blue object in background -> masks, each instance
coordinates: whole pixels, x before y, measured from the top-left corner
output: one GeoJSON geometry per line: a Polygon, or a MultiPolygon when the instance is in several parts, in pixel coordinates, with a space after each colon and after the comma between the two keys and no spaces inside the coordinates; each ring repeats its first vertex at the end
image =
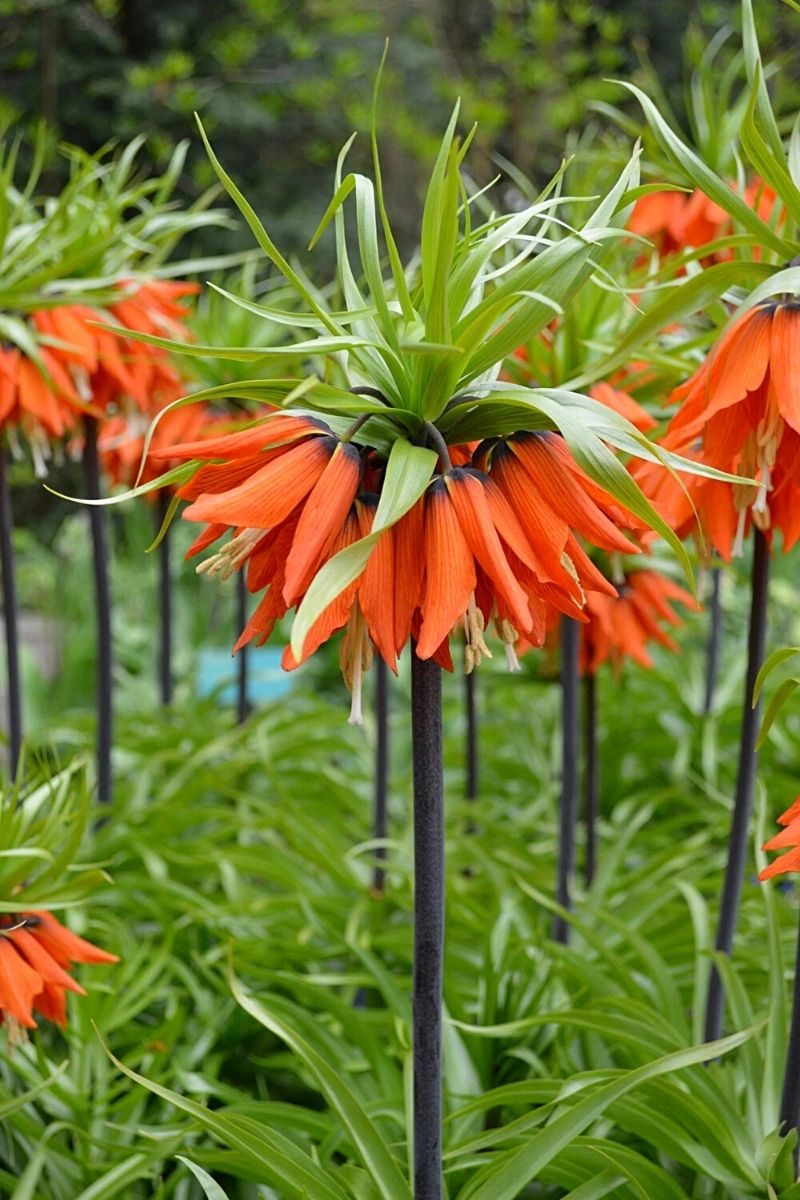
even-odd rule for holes
{"type": "MultiPolygon", "coordinates": [[[[267,646],[258,648],[250,646],[248,650],[248,698],[253,705],[279,698],[292,688],[292,676],[281,669],[282,649],[267,646]]],[[[221,703],[234,705],[236,701],[237,662],[228,649],[203,649],[197,658],[197,692],[202,698],[216,693],[221,703]]]]}

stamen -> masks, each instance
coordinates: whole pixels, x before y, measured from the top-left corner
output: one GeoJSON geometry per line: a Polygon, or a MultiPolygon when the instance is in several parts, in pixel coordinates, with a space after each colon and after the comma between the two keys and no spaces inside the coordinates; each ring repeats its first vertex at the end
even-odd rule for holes
{"type": "Polygon", "coordinates": [[[479,666],[483,657],[491,659],[492,655],[483,636],[485,624],[482,612],[476,607],[474,591],[470,596],[468,607],[463,617],[463,623],[465,636],[464,663],[465,674],[471,674],[475,667],[479,666]]]}
{"type": "Polygon", "coordinates": [[[625,582],[625,573],[622,560],[622,555],[618,552],[612,552],[609,557],[610,580],[615,586],[619,586],[625,582]]]}
{"type": "Polygon", "coordinates": [[[256,544],[265,534],[265,530],[246,528],[224,545],[213,555],[199,563],[195,573],[212,578],[218,576],[223,580],[227,579],[239,569],[252,552],[256,544]]]}
{"type": "Polygon", "coordinates": [[[500,619],[495,613],[494,622],[496,631],[504,646],[507,670],[511,672],[521,671],[521,666],[515,650],[515,644],[518,640],[518,633],[514,626],[505,618],[500,619]]]}
{"type": "Polygon", "coordinates": [[[5,1012],[3,1018],[3,1022],[7,1031],[7,1035],[9,1052],[13,1052],[16,1047],[20,1045],[26,1045],[29,1040],[28,1033],[25,1027],[12,1014],[5,1012]]]}
{"type": "Polygon", "coordinates": [[[752,506],[752,510],[753,514],[764,514],[769,515],[769,510],[767,502],[768,493],[771,489],[771,471],[770,466],[765,463],[762,467],[760,473],[760,480],[763,486],[758,489],[755,501],[752,506]]]}
{"type": "Polygon", "coordinates": [[[46,462],[46,456],[44,439],[37,436],[29,439],[35,474],[38,479],[46,477],[48,473],[46,462]]]}
{"type": "Polygon", "coordinates": [[[563,552],[560,561],[562,566],[579,588],[581,599],[581,605],[585,605],[586,597],[577,570],[571,557],[565,552],[563,552]]]}
{"type": "Polygon", "coordinates": [[[351,611],[347,627],[340,650],[340,662],[345,683],[352,695],[351,708],[347,724],[363,726],[362,693],[363,674],[366,669],[365,662],[369,654],[368,662],[371,663],[371,645],[365,649],[365,627],[359,604],[357,600],[351,611]]]}
{"type": "Polygon", "coordinates": [[[521,665],[518,658],[513,644],[507,641],[504,645],[507,670],[512,673],[521,671],[521,665]]]}
{"type": "Polygon", "coordinates": [[[89,380],[89,376],[86,369],[75,364],[70,364],[68,369],[73,382],[80,397],[85,403],[91,402],[93,393],[89,380]]]}
{"type": "Polygon", "coordinates": [[[739,509],[737,528],[732,549],[732,557],[741,557],[744,553],[744,536],[746,520],[746,509],[739,509]]]}

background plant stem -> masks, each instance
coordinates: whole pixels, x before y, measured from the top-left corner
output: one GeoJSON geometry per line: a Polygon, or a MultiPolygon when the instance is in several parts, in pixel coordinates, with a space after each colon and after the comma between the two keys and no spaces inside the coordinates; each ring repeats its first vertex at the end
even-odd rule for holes
{"type": "MultiPolygon", "coordinates": [[[[105,510],[100,506],[90,504],[88,511],[93,557],[97,642],[96,680],[97,744],[97,799],[102,804],[110,803],[112,782],[111,767],[111,749],[113,732],[112,655],[111,607],[105,510]]],[[[97,443],[97,419],[87,415],[84,419],[85,437],[83,459],[88,499],[99,499],[101,495],[100,474],[97,443]]]]}
{"type": "MultiPolygon", "coordinates": [[[[752,699],[756,676],[764,660],[767,619],[769,575],[769,550],[764,534],[754,528],[754,539],[748,643],[748,656],[740,734],[737,780],[733,816],[729,835],[728,852],[715,945],[715,950],[729,955],[733,945],[746,860],[752,800],[757,764],[756,742],[760,720],[760,704],[753,707],[752,699]]],[[[708,1042],[721,1036],[724,1011],[724,991],[719,971],[712,965],[706,1009],[705,1037],[708,1042]]]]}
{"type": "MultiPolygon", "coordinates": [[[[170,530],[167,529],[158,547],[159,557],[159,629],[160,637],[158,666],[161,702],[164,707],[171,705],[173,692],[172,655],[172,591],[170,530]]],[[[159,531],[168,511],[170,500],[168,493],[162,489],[158,494],[156,522],[159,531]]]]}
{"type": "MultiPolygon", "coordinates": [[[[580,632],[577,623],[570,618],[562,616],[560,621],[562,760],[559,817],[559,834],[556,899],[564,909],[571,909],[575,859],[575,838],[577,815],[577,760],[579,744],[579,679],[578,668],[580,632]]],[[[569,925],[565,918],[557,916],[554,923],[553,936],[556,941],[565,944],[569,941],[569,925]]]]}
{"type": "Polygon", "coordinates": [[[712,711],[718,675],[721,646],[722,624],[721,593],[721,569],[717,567],[711,570],[710,583],[710,591],[708,599],[709,621],[707,646],[706,651],[704,703],[704,713],[708,714],[712,711]]]}
{"type": "Polygon", "coordinates": [[[17,600],[13,543],[13,510],[7,476],[6,446],[0,441],[0,566],[2,570],[3,604],[7,670],[7,705],[9,760],[9,772],[12,780],[17,777],[21,749],[22,731],[22,710],[17,617],[17,600]]]}
{"type": "Polygon", "coordinates": [[[798,1141],[794,1148],[793,1154],[796,1177],[798,1170],[798,1160],[800,1156],[800,921],[798,921],[798,933],[793,988],[793,997],[789,1039],[785,1067],[780,1110],[781,1132],[785,1137],[793,1130],[798,1130],[798,1141]]]}
{"type": "Polygon", "coordinates": [[[597,738],[597,681],[595,672],[587,671],[583,678],[584,689],[584,752],[585,774],[585,814],[586,836],[584,874],[586,886],[590,887],[595,874],[597,859],[597,828],[599,812],[599,768],[597,738]]]}
{"type": "Polygon", "coordinates": [[[413,1078],[414,1200],[442,1200],[442,988],[444,921],[444,849],[441,672],[435,661],[418,659],[415,645],[412,652],[412,677],[411,700],[414,807],[414,939],[413,962],[413,1078]]]}

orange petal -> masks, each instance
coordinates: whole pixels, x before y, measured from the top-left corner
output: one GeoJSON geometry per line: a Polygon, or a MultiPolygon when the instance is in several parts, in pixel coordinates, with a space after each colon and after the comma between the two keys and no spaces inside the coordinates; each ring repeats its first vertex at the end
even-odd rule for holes
{"type": "Polygon", "coordinates": [[[422,600],[425,569],[424,542],[424,500],[418,500],[393,528],[395,555],[394,577],[395,581],[394,626],[394,641],[396,653],[400,653],[411,634],[412,619],[422,600]]]}
{"type": "MultiPolygon", "coordinates": [[[[386,664],[397,674],[395,646],[394,596],[395,553],[393,528],[380,535],[364,569],[358,592],[358,601],[370,635],[386,664]]],[[[366,537],[372,530],[377,499],[371,497],[356,505],[359,518],[360,536],[366,537]]]]}
{"type": "Polygon", "coordinates": [[[33,362],[23,357],[19,365],[18,378],[18,398],[21,409],[35,418],[51,436],[58,437],[62,436],[66,430],[63,408],[53,390],[33,362]]]}
{"type": "Polygon", "coordinates": [[[13,946],[8,936],[1,936],[0,941],[0,1012],[10,1014],[21,1024],[28,1028],[36,1028],[36,1023],[32,1015],[33,1000],[43,989],[43,981],[37,972],[29,966],[13,946]]]}
{"type": "Polygon", "coordinates": [[[781,825],[788,825],[800,817],[800,795],[798,795],[788,809],[777,818],[777,823],[781,825]]]}
{"type": "Polygon", "coordinates": [[[39,918],[39,924],[29,927],[29,931],[43,946],[48,953],[62,966],[67,966],[70,962],[93,963],[112,963],[120,961],[118,956],[105,951],[75,934],[49,913],[35,909],[33,915],[39,918]]]}
{"type": "MultiPolygon", "coordinates": [[[[282,664],[285,670],[292,670],[315,652],[318,647],[328,640],[335,631],[343,627],[348,621],[362,575],[354,581],[328,605],[311,628],[304,642],[302,657],[297,661],[288,645],[285,650],[282,664]]],[[[355,512],[351,510],[330,550],[331,556],[357,541],[361,536],[358,518],[355,512]]]]}
{"type": "Polygon", "coordinates": [[[541,582],[553,582],[577,598],[581,595],[579,587],[564,568],[562,558],[570,531],[569,526],[533,491],[528,474],[511,452],[504,447],[497,447],[493,455],[491,476],[511,505],[527,540],[541,566],[541,573],[536,572],[541,582]]]}
{"type": "Polygon", "coordinates": [[[289,445],[297,439],[313,434],[326,434],[330,432],[322,423],[309,418],[281,414],[268,416],[249,428],[154,450],[153,455],[157,458],[174,458],[182,461],[192,459],[211,460],[217,458],[240,458],[249,456],[279,445],[289,445]]]}
{"type": "Polygon", "coordinates": [[[576,569],[580,582],[586,591],[592,590],[616,598],[618,594],[617,589],[602,573],[596,565],[585,552],[575,536],[571,533],[567,541],[566,550],[576,569]]]}
{"type": "Polygon", "coordinates": [[[758,306],[748,312],[730,328],[717,345],[710,350],[708,359],[709,367],[704,389],[704,411],[706,419],[720,410],[743,400],[747,392],[755,391],[763,382],[770,360],[772,314],[769,308],[758,306]]]}
{"type": "Polygon", "coordinates": [[[361,480],[361,457],[357,448],[349,443],[338,443],[307,499],[300,518],[287,562],[283,594],[287,603],[292,604],[306,591],[327,550],[339,531],[351,507],[361,480]]]}
{"type": "Polygon", "coordinates": [[[429,488],[426,496],[424,546],[426,572],[425,593],[421,608],[423,618],[416,650],[417,655],[423,659],[430,658],[438,649],[454,625],[467,609],[476,581],[476,574],[472,555],[462,532],[444,483],[440,479],[429,488]]]}
{"type": "Polygon", "coordinates": [[[629,553],[636,550],[629,541],[606,516],[581,487],[575,476],[564,468],[561,460],[550,452],[548,438],[535,435],[509,440],[508,446],[527,472],[531,482],[553,512],[574,529],[599,547],[629,553]]]}
{"type": "Polygon", "coordinates": [[[800,846],[780,856],[760,872],[758,877],[761,882],[766,881],[778,875],[786,873],[800,870],[800,846]]]}
{"type": "Polygon", "coordinates": [[[187,560],[195,556],[206,549],[221,537],[229,530],[229,526],[225,524],[210,524],[193,542],[187,551],[185,557],[187,560]]]}
{"type": "Polygon", "coordinates": [[[658,423],[652,416],[627,393],[611,386],[608,382],[602,382],[593,386],[589,392],[590,397],[602,403],[624,417],[640,431],[645,432],[656,427],[658,423]]]}
{"type": "Polygon", "coordinates": [[[65,989],[45,981],[42,992],[35,998],[33,1006],[44,1018],[64,1028],[67,1023],[67,1015],[65,989]]]}
{"type": "Polygon", "coordinates": [[[226,523],[239,527],[268,529],[280,523],[312,489],[324,470],[336,445],[334,438],[314,438],[303,441],[253,474],[246,482],[223,494],[204,494],[184,511],[185,519],[214,523],[226,523]]]}
{"type": "Polygon", "coordinates": [[[778,305],[774,312],[771,328],[770,351],[770,373],[779,411],[788,425],[800,433],[800,379],[798,375],[798,363],[800,359],[800,313],[796,305],[778,305]]]}
{"type": "Polygon", "coordinates": [[[219,494],[233,489],[253,476],[255,472],[279,455],[286,452],[282,449],[278,451],[269,451],[223,463],[208,463],[200,467],[189,480],[178,488],[176,493],[181,499],[195,500],[204,494],[219,494]]]}
{"type": "Polygon", "coordinates": [[[42,310],[33,314],[33,323],[39,332],[51,336],[69,344],[69,348],[54,347],[53,351],[62,361],[76,363],[82,366],[91,374],[97,369],[97,340],[94,329],[87,325],[83,309],[79,307],[63,306],[47,310],[42,310]]]}
{"type": "Polygon", "coordinates": [[[35,936],[23,927],[8,935],[16,948],[28,963],[38,974],[45,983],[55,984],[64,989],[80,994],[85,994],[85,990],[56,962],[35,936]]]}
{"type": "Polygon", "coordinates": [[[527,597],[511,571],[495,527],[485,493],[483,480],[463,469],[457,469],[445,476],[445,484],[467,544],[474,557],[502,595],[505,604],[512,616],[512,623],[521,633],[531,629],[531,618],[527,597]]]}
{"type": "Polygon", "coordinates": [[[0,424],[4,424],[8,419],[14,410],[17,398],[17,378],[20,355],[17,350],[0,350],[0,424]]]}

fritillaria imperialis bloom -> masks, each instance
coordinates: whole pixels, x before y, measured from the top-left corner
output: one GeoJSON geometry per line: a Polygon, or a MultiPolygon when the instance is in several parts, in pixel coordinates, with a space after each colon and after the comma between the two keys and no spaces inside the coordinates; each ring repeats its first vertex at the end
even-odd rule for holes
{"type": "Polygon", "coordinates": [[[36,361],[15,348],[0,349],[0,427],[14,436],[17,430],[30,445],[38,469],[42,470],[51,443],[74,431],[83,412],[99,417],[110,409],[148,413],[182,394],[181,380],[163,350],[96,326],[114,320],[134,332],[187,336],[183,320],[187,312],[179,298],[197,289],[191,284],[161,281],[153,281],[136,286],[130,295],[102,310],[84,305],[62,305],[34,311],[31,321],[38,344],[36,361]]]}
{"type": "Polygon", "coordinates": [[[798,796],[789,808],[776,819],[783,828],[763,845],[764,851],[783,850],[782,854],[759,873],[759,880],[764,881],[779,875],[800,870],[800,796],[798,796]]]}
{"type": "MultiPolygon", "coordinates": [[[[147,416],[137,422],[136,415],[117,414],[103,422],[98,445],[104,470],[113,485],[130,487],[151,482],[173,463],[155,462],[151,452],[191,439],[200,437],[214,419],[201,404],[172,408],[163,414],[154,427],[146,459],[142,461],[146,433],[151,420],[147,416]]],[[[155,498],[156,493],[147,492],[148,498],[155,498]]]]}
{"type": "Polygon", "coordinates": [[[695,524],[694,504],[702,527],[724,560],[741,552],[746,535],[753,525],[764,533],[771,545],[774,530],[782,531],[784,551],[790,549],[800,536],[800,385],[796,368],[800,337],[800,302],[780,299],[760,303],[735,320],[708,355],[694,376],[674,392],[681,405],[670,425],[662,445],[718,469],[760,482],[762,487],[747,483],[732,486],[701,476],[685,476],[685,493],[674,480],[647,464],[637,463],[633,472],[642,489],[669,511],[678,536],[685,536],[695,524]]]}
{"type": "Polygon", "coordinates": [[[0,915],[0,1019],[27,1028],[36,1028],[35,1012],[63,1027],[67,1024],[66,993],[85,994],[84,989],[69,975],[69,968],[76,963],[96,964],[118,962],[118,957],[103,950],[73,933],[48,912],[32,911],[0,915]]]}
{"type": "MultiPolygon", "coordinates": [[[[491,654],[484,635],[492,622],[513,666],[516,639],[542,645],[549,606],[580,619],[588,590],[607,586],[579,542],[581,536],[611,552],[634,553],[638,550],[622,530],[640,531],[641,522],[578,468],[561,435],[549,432],[490,439],[474,448],[437,446],[440,456],[425,493],[395,525],[380,535],[362,573],[320,614],[305,642],[303,660],[340,628],[347,629],[340,657],[358,717],[361,674],[376,651],[394,671],[397,656],[411,637],[418,656],[452,668],[448,639],[452,629],[463,630],[466,671],[491,654]]],[[[198,569],[223,576],[246,569],[249,591],[264,594],[238,643],[267,640],[281,616],[300,603],[317,571],[334,555],[371,533],[385,468],[375,451],[337,437],[323,420],[308,415],[275,414],[242,431],[155,451],[154,459],[198,460],[194,474],[177,492],[191,502],[183,516],[207,526],[188,553],[200,553],[230,531],[233,537],[198,569]]],[[[284,666],[297,665],[287,649],[284,666]]]]}
{"type": "Polygon", "coordinates": [[[654,640],[674,652],[678,647],[663,626],[679,627],[682,621],[671,602],[678,602],[691,611],[697,611],[699,606],[690,593],[656,570],[645,568],[631,571],[616,586],[617,595],[595,592],[587,593],[586,610],[587,621],[581,631],[581,672],[595,673],[605,661],[611,661],[618,669],[627,656],[647,669],[654,665],[646,646],[654,640]]]}
{"type": "MultiPolygon", "coordinates": [[[[682,191],[669,190],[652,192],[640,197],[635,205],[627,226],[630,231],[652,241],[661,256],[679,253],[691,248],[700,248],[731,233],[734,229],[729,214],[701,190],[696,188],[689,194],[682,191]]],[[[756,176],[745,188],[744,199],[764,221],[769,221],[777,199],[774,191],[756,176]]],[[[732,250],[718,250],[708,258],[711,263],[732,259],[732,250]]]]}
{"type": "Polygon", "coordinates": [[[677,253],[689,247],[700,247],[722,236],[730,221],[728,214],[698,188],[690,194],[671,190],[651,192],[639,198],[628,221],[628,229],[654,243],[660,255],[677,253]]]}

